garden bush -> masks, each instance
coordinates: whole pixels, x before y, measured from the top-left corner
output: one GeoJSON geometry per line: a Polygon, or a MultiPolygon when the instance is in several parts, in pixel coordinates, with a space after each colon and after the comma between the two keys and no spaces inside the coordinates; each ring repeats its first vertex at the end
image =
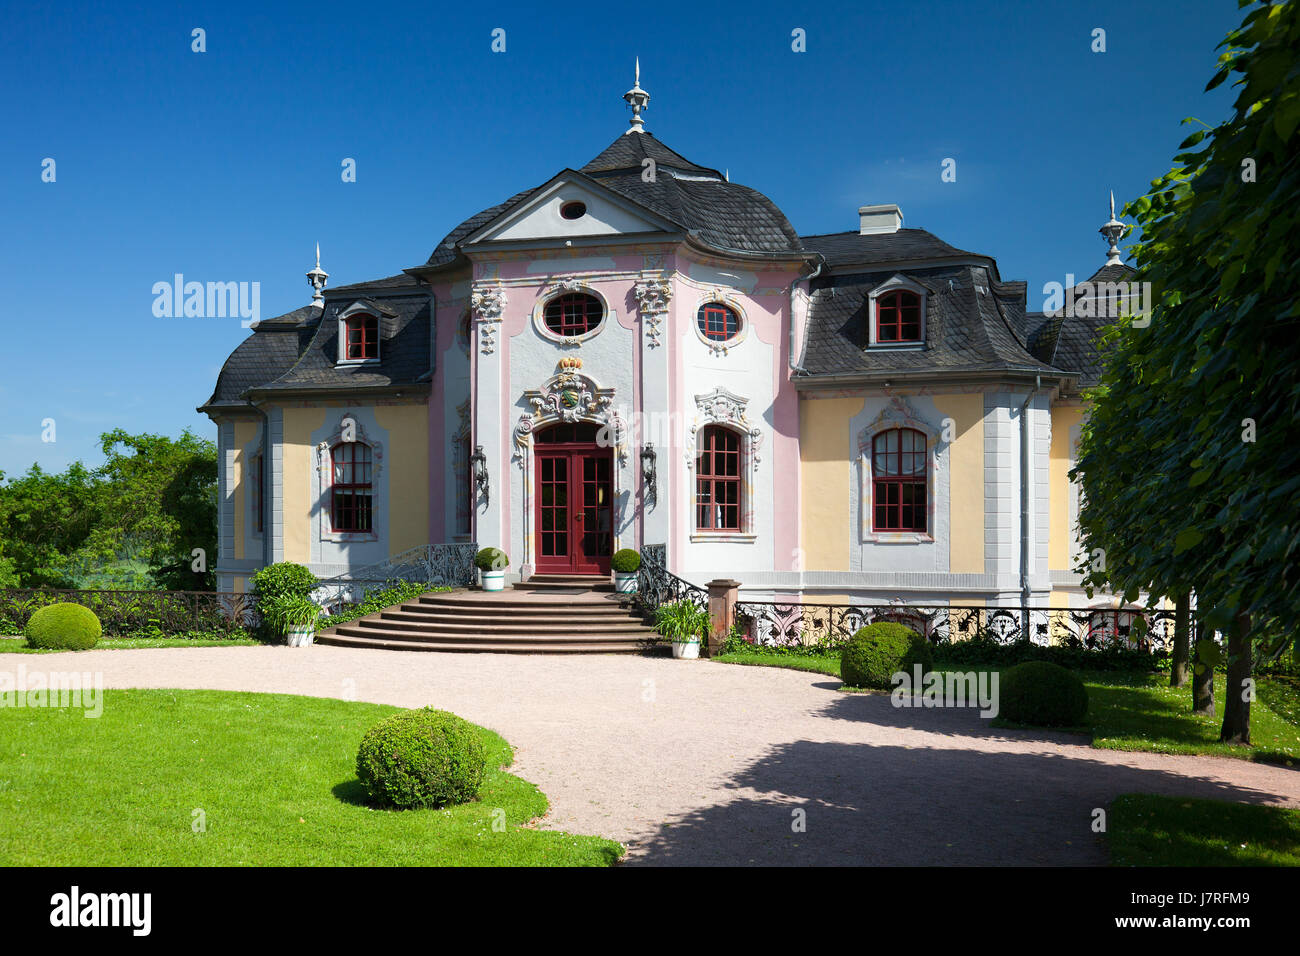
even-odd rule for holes
{"type": "Polygon", "coordinates": [[[891,679],[894,674],[900,671],[911,673],[914,664],[921,663],[924,673],[933,667],[933,653],[928,642],[915,631],[904,625],[892,622],[878,622],[859,629],[843,647],[841,654],[841,676],[846,686],[889,689],[893,686],[891,679]]]}
{"type": "Polygon", "coordinates": [[[620,573],[632,573],[638,571],[641,564],[641,558],[638,552],[632,549],[621,549],[614,554],[611,560],[611,565],[613,570],[620,573]]]}
{"type": "Polygon", "coordinates": [[[290,597],[307,598],[317,586],[317,579],[305,566],[290,562],[279,562],[260,569],[253,576],[253,590],[259,605],[265,600],[290,597]]]}
{"type": "Polygon", "coordinates": [[[391,606],[415,600],[422,594],[430,592],[445,592],[454,590],[448,586],[398,580],[392,580],[379,587],[367,589],[358,603],[342,603],[334,613],[320,619],[317,626],[322,629],[349,622],[391,606]]]}
{"type": "Polygon", "coordinates": [[[1004,644],[986,637],[976,637],[969,639],[946,642],[936,646],[935,659],[939,665],[971,666],[986,665],[1006,668],[1029,661],[1045,661],[1073,669],[1116,671],[1155,671],[1169,668],[1169,656],[1162,652],[1150,652],[1114,644],[1094,649],[1064,645],[1041,645],[1019,641],[1004,644]]]}
{"type": "Polygon", "coordinates": [[[487,547],[480,550],[477,554],[474,562],[477,569],[484,571],[498,571],[506,569],[509,564],[508,555],[503,551],[494,547],[487,547]]]}
{"type": "Polygon", "coordinates": [[[999,690],[999,716],[1014,722],[1050,726],[1078,726],[1083,720],[1088,710],[1088,694],[1082,680],[1066,668],[1044,661],[1030,661],[1011,668],[1001,674],[999,690]]]}
{"type": "Polygon", "coordinates": [[[60,603],[46,606],[34,612],[28,621],[24,632],[28,646],[42,648],[80,650],[93,648],[101,637],[102,629],[99,619],[90,609],[76,603],[60,603]]]}
{"type": "Polygon", "coordinates": [[[438,807],[467,802],[476,798],[485,776],[486,751],[479,733],[473,725],[452,713],[431,708],[398,712],[375,725],[363,737],[357,754],[357,774],[373,801],[381,806],[402,808],[438,807]]]}

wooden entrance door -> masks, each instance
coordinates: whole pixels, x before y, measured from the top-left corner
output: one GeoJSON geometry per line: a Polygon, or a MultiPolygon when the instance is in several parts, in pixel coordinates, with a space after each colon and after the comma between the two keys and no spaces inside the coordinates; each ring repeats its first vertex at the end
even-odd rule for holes
{"type": "Polygon", "coordinates": [[[537,569],[539,573],[609,574],[613,540],[612,534],[613,522],[612,449],[600,447],[596,441],[597,426],[584,423],[565,423],[535,433],[535,515],[537,534],[537,569]]]}

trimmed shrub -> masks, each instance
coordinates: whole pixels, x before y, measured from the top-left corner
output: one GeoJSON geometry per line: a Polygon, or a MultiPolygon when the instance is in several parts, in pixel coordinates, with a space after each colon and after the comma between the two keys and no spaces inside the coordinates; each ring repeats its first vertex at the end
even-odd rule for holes
{"type": "Polygon", "coordinates": [[[253,576],[253,590],[260,605],[263,600],[291,597],[307,598],[317,586],[317,579],[305,566],[291,562],[279,562],[260,569],[253,576]]]}
{"type": "Polygon", "coordinates": [[[638,571],[641,564],[641,558],[638,552],[632,549],[621,549],[614,554],[611,560],[611,566],[614,571],[621,573],[632,573],[638,571]]]}
{"type": "Polygon", "coordinates": [[[917,632],[902,624],[891,622],[878,622],[859,629],[844,646],[841,653],[841,677],[846,686],[855,687],[888,689],[893,686],[891,679],[894,674],[900,671],[911,673],[914,664],[921,663],[924,673],[933,667],[933,653],[928,642],[917,632]]]}
{"type": "Polygon", "coordinates": [[[498,571],[506,569],[509,565],[508,555],[503,551],[494,547],[487,547],[482,549],[477,553],[474,563],[479,570],[486,571],[498,571]]]}
{"type": "Polygon", "coordinates": [[[942,665],[964,667],[987,665],[1006,668],[1029,661],[1044,661],[1076,669],[1126,671],[1131,670],[1154,671],[1169,668],[1169,658],[1166,653],[1145,651],[1114,644],[1096,649],[1058,645],[1046,646],[1019,641],[1004,644],[986,637],[978,637],[941,643],[936,649],[936,661],[942,665]]]}
{"type": "Polygon", "coordinates": [[[1075,674],[1061,666],[1043,661],[1030,661],[1011,668],[1001,674],[999,690],[999,716],[1014,722],[1050,726],[1076,726],[1082,723],[1088,709],[1088,694],[1082,680],[1075,674]]]}
{"type": "Polygon", "coordinates": [[[89,609],[76,603],[59,603],[45,606],[34,612],[27,623],[24,632],[29,647],[59,649],[82,650],[94,647],[102,634],[102,627],[98,617],[89,609]]]}
{"type": "Polygon", "coordinates": [[[398,712],[375,725],[362,738],[357,757],[357,775],[377,805],[401,808],[437,807],[467,802],[476,798],[485,776],[486,750],[477,729],[470,723],[452,713],[430,708],[398,712]]]}

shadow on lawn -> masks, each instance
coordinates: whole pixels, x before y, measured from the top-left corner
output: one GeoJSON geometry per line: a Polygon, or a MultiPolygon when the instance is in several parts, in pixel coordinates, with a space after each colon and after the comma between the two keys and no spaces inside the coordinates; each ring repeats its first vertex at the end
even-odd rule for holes
{"type": "Polygon", "coordinates": [[[1108,862],[1103,837],[1092,832],[1093,812],[1121,793],[1146,792],[1260,803],[1283,795],[1208,779],[1108,763],[1074,755],[799,741],[776,746],[731,781],[732,800],[681,815],[633,849],[632,864],[689,865],[1101,865],[1108,862]],[[806,811],[806,832],[793,832],[794,810],[806,811]]]}

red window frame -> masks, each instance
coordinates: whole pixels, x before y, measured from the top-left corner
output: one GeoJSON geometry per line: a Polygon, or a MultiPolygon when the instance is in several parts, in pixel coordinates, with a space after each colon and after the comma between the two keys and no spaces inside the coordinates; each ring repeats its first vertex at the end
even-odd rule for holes
{"type": "Polygon", "coordinates": [[[739,532],[741,528],[741,485],[742,463],[741,438],[735,431],[719,425],[708,425],[701,431],[696,462],[696,529],[700,531],[724,531],[739,532]]]}
{"type": "Polygon", "coordinates": [[[872,500],[873,530],[884,532],[928,532],[928,445],[926,435],[914,429],[903,428],[883,431],[874,436],[872,443],[872,500]]]}
{"type": "Polygon", "coordinates": [[[262,533],[264,529],[263,502],[264,468],[264,455],[260,452],[253,456],[250,463],[251,495],[251,505],[253,514],[254,533],[262,533]]]}
{"type": "Polygon", "coordinates": [[[586,293],[567,293],[551,299],[544,308],[543,319],[548,329],[557,335],[566,336],[575,336],[585,334],[598,327],[603,317],[604,309],[599,299],[586,293]]]}
{"type": "Polygon", "coordinates": [[[373,529],[373,492],[372,477],[373,459],[370,447],[362,442],[340,442],[331,448],[331,505],[330,510],[332,531],[340,533],[370,533],[373,529]]]}
{"type": "Polygon", "coordinates": [[[345,360],[378,359],[379,333],[379,322],[377,316],[365,315],[358,315],[345,318],[345,360]]]}
{"type": "Polygon", "coordinates": [[[697,315],[697,325],[702,335],[709,340],[726,341],[732,339],[739,333],[740,319],[736,311],[724,305],[716,303],[702,305],[697,315]]]}
{"type": "Polygon", "coordinates": [[[894,290],[876,297],[876,343],[895,343],[921,342],[921,302],[919,294],[906,290],[894,290]]]}

